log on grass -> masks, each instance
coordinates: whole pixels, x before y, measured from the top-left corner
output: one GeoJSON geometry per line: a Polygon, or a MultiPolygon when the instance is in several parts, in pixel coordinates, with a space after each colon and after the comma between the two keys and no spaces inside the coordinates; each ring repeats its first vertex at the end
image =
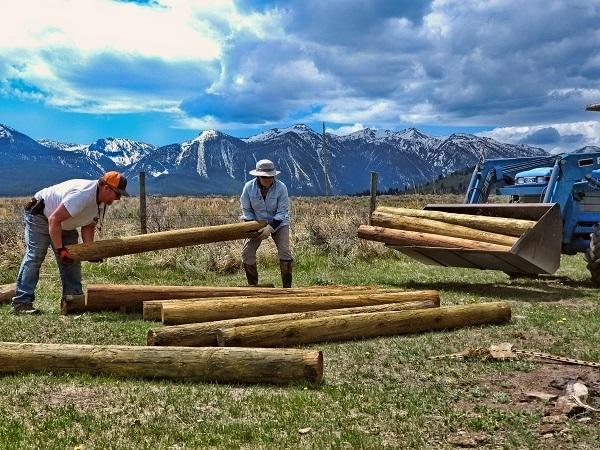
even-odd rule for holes
{"type": "Polygon", "coordinates": [[[15,296],[16,288],[16,283],[12,283],[10,284],[0,285],[0,304],[5,303],[9,303],[14,296],[15,296]]]}
{"type": "Polygon", "coordinates": [[[229,299],[209,300],[201,302],[170,302],[162,305],[162,320],[165,325],[175,325],[189,323],[197,323],[256,316],[261,316],[284,313],[299,312],[394,303],[410,301],[434,299],[439,301],[439,295],[436,290],[386,293],[372,293],[332,296],[320,296],[319,294],[309,297],[266,298],[250,298],[234,300],[229,299]]]}
{"type": "Polygon", "coordinates": [[[314,286],[303,288],[277,288],[254,286],[235,287],[219,286],[166,286],[90,284],[86,289],[85,304],[67,305],[68,312],[99,311],[111,311],[142,312],[143,301],[154,300],[199,298],[243,296],[285,295],[308,292],[318,292],[332,290],[340,291],[353,290],[363,290],[372,289],[372,287],[364,286],[349,287],[345,286],[314,286]]]}
{"type": "Polygon", "coordinates": [[[78,261],[87,261],[163,249],[182,247],[201,244],[249,238],[250,234],[265,226],[265,222],[257,221],[249,221],[240,223],[212,226],[181,229],[119,238],[72,245],[67,247],[73,258],[78,261]]]}
{"type": "Polygon", "coordinates": [[[411,209],[409,208],[385,207],[379,207],[375,210],[382,213],[405,216],[416,217],[441,221],[452,224],[461,225],[468,227],[490,232],[513,236],[520,236],[535,225],[536,221],[518,219],[467,214],[452,213],[440,211],[411,209]]]}
{"type": "Polygon", "coordinates": [[[415,246],[420,247],[435,247],[459,249],[468,249],[490,251],[502,251],[506,252],[510,251],[511,247],[490,243],[434,234],[411,231],[400,230],[366,225],[360,225],[357,234],[359,238],[381,242],[391,245],[405,247],[415,246]]]}
{"type": "Polygon", "coordinates": [[[386,336],[452,329],[463,327],[490,324],[500,324],[510,321],[511,313],[510,306],[504,302],[451,306],[422,310],[367,313],[300,320],[281,323],[249,325],[224,329],[217,332],[218,343],[222,346],[245,346],[276,347],[330,341],[342,341],[382,336],[386,336]]]}
{"type": "Polygon", "coordinates": [[[503,245],[511,247],[518,239],[513,236],[483,231],[477,229],[454,224],[450,224],[442,221],[415,217],[396,215],[379,212],[374,212],[371,218],[371,225],[394,229],[407,230],[466,239],[503,245]]]}
{"type": "Polygon", "coordinates": [[[191,347],[204,346],[217,346],[217,332],[221,329],[250,325],[285,322],[293,320],[316,318],[370,312],[413,310],[439,307],[439,299],[426,300],[358,307],[296,313],[280,314],[227,320],[171,326],[148,330],[147,344],[159,346],[187,346],[191,347]]]}
{"type": "MultiPolygon", "coordinates": [[[[280,295],[267,296],[275,301],[292,297],[296,298],[301,297],[310,297],[316,294],[320,296],[353,295],[358,295],[366,292],[377,293],[404,292],[397,289],[374,289],[368,290],[364,289],[350,290],[323,290],[319,289],[313,290],[308,289],[304,290],[296,290],[299,292],[286,293],[286,295],[280,295]]],[[[181,304],[193,302],[212,300],[218,300],[217,298],[211,297],[200,297],[196,298],[176,299],[156,300],[144,301],[142,314],[145,321],[162,321],[162,305],[177,302],[181,304]]],[[[244,296],[227,296],[228,300],[242,300],[250,298],[266,298],[266,295],[256,295],[254,296],[246,295],[244,296]]]]}
{"type": "Polygon", "coordinates": [[[289,349],[277,350],[272,349],[160,347],[134,346],[107,346],[63,344],[15,343],[0,343],[0,374],[14,374],[28,372],[77,373],[104,374],[121,377],[158,378],[207,382],[234,383],[262,383],[285,384],[298,381],[322,382],[323,374],[323,361],[322,352],[318,351],[289,349]]]}

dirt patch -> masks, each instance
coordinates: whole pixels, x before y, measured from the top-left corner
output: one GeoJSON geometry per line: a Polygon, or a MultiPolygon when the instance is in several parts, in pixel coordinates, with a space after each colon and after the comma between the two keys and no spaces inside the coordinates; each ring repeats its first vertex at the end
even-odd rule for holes
{"type": "MultiPolygon", "coordinates": [[[[513,372],[493,380],[482,378],[477,384],[490,393],[504,392],[510,395],[511,402],[503,404],[493,403],[493,407],[508,411],[516,408],[532,412],[542,412],[547,403],[560,394],[569,380],[579,380],[586,385],[589,391],[589,404],[596,407],[600,406],[600,371],[596,368],[584,366],[566,365],[558,363],[543,363],[541,366],[530,372],[513,372]]],[[[482,397],[481,402],[490,404],[493,402],[482,397]]]]}

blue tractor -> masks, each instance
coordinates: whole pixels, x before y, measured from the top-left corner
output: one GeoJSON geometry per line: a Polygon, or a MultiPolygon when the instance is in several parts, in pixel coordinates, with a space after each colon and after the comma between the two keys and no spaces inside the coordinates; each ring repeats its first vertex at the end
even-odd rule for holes
{"type": "Polygon", "coordinates": [[[600,233],[598,225],[600,221],[600,152],[590,153],[570,153],[540,157],[530,157],[488,160],[475,167],[463,204],[443,205],[427,205],[424,209],[453,213],[470,214],[532,220],[536,225],[524,233],[508,251],[490,251],[417,246],[394,248],[427,264],[484,269],[501,270],[512,276],[552,273],[559,268],[561,254],[584,253],[593,283],[600,287],[600,233]],[[505,203],[486,203],[492,190],[506,199],[505,203]]]}

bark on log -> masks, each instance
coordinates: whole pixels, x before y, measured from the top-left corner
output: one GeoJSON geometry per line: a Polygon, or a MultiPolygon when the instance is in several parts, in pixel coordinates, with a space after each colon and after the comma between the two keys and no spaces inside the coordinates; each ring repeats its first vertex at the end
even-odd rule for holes
{"type": "Polygon", "coordinates": [[[294,313],[272,315],[199,323],[171,326],[148,330],[147,344],[161,346],[186,346],[190,347],[205,346],[217,346],[217,330],[248,325],[287,322],[293,320],[326,317],[351,314],[373,312],[410,310],[432,308],[439,307],[439,299],[416,301],[369,306],[294,313]]]}
{"type": "Polygon", "coordinates": [[[176,347],[105,346],[65,344],[8,343],[0,343],[0,373],[11,374],[26,372],[39,372],[104,374],[122,377],[151,378],[161,378],[207,382],[232,383],[266,383],[283,384],[303,380],[320,384],[323,376],[323,359],[321,351],[288,349],[198,348],[176,347]]]}
{"type": "Polygon", "coordinates": [[[423,310],[369,313],[300,320],[282,323],[249,325],[225,329],[217,332],[218,343],[222,346],[247,346],[276,347],[330,341],[342,341],[380,336],[387,336],[457,328],[487,324],[498,324],[510,321],[511,312],[509,304],[502,302],[451,306],[423,310]]]}
{"type": "Polygon", "coordinates": [[[245,239],[253,232],[263,227],[265,222],[252,221],[239,223],[204,227],[189,228],[125,237],[116,239],[102,240],[89,243],[75,244],[67,247],[73,258],[79,261],[86,261],[164,249],[241,239],[245,239]]]}
{"type": "MultiPolygon", "coordinates": [[[[301,292],[296,292],[285,295],[275,295],[271,296],[261,295],[251,296],[247,295],[243,296],[228,296],[227,300],[237,300],[242,301],[251,298],[271,298],[273,301],[284,300],[288,298],[311,297],[318,293],[319,296],[352,295],[358,295],[366,292],[377,293],[381,293],[404,292],[397,289],[385,290],[374,289],[369,291],[364,289],[350,290],[321,290],[319,289],[312,291],[308,289],[301,292]]],[[[143,320],[150,321],[162,321],[162,305],[177,302],[181,305],[185,303],[219,299],[212,297],[200,298],[156,300],[143,301],[143,320]]]]}
{"type": "Polygon", "coordinates": [[[451,224],[441,221],[415,217],[397,215],[380,212],[374,212],[371,218],[371,225],[387,228],[427,233],[466,239],[497,244],[511,247],[519,238],[512,236],[484,231],[460,225],[451,224]]]}
{"type": "Polygon", "coordinates": [[[165,325],[176,325],[188,323],[197,323],[246,317],[259,316],[295,312],[299,312],[394,303],[410,301],[433,299],[439,300],[438,291],[424,291],[403,292],[391,293],[367,293],[358,295],[322,296],[316,295],[312,297],[265,298],[250,298],[239,300],[224,299],[199,302],[173,302],[162,305],[162,320],[165,325]]]}
{"type": "Polygon", "coordinates": [[[451,213],[439,211],[411,209],[409,208],[384,207],[377,207],[376,212],[398,215],[416,217],[441,221],[448,223],[470,227],[490,232],[513,236],[520,236],[535,225],[536,221],[500,217],[482,216],[478,215],[451,213]]]}
{"type": "Polygon", "coordinates": [[[10,284],[0,285],[0,304],[4,303],[8,303],[11,301],[12,297],[14,297],[16,289],[16,283],[12,283],[10,284]]]}
{"type": "Polygon", "coordinates": [[[453,237],[427,233],[422,233],[413,231],[397,230],[387,228],[364,225],[360,225],[357,234],[358,238],[382,242],[391,245],[400,246],[437,247],[461,249],[469,249],[491,251],[502,251],[506,252],[510,251],[511,247],[495,244],[453,237]]]}
{"type": "Polygon", "coordinates": [[[143,307],[143,302],[150,300],[200,298],[236,296],[259,296],[293,294],[334,290],[344,291],[349,290],[362,290],[373,289],[369,286],[311,286],[304,288],[277,288],[246,286],[240,287],[214,286],[163,286],[141,285],[123,285],[91,284],[86,287],[86,296],[84,304],[67,304],[64,313],[69,313],[89,311],[108,311],[141,312],[143,307]]]}

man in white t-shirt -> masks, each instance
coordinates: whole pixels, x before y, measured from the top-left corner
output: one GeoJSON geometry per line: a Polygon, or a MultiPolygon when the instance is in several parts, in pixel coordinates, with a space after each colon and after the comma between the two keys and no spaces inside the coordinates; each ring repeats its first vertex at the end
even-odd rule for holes
{"type": "Polygon", "coordinates": [[[81,228],[81,238],[84,243],[93,242],[97,222],[103,218],[106,206],[128,194],[126,190],[127,180],[121,173],[110,171],[101,176],[99,180],[72,179],[43,189],[37,192],[25,207],[24,222],[25,226],[24,233],[26,252],[20,267],[17,279],[15,296],[12,300],[12,314],[35,314],[39,312],[33,305],[40,267],[46,256],[49,245],[53,248],[59,269],[63,291],[63,297],[83,295],[81,280],[81,263],[74,261],[65,246],[77,243],[79,238],[77,228],[81,228]]]}

